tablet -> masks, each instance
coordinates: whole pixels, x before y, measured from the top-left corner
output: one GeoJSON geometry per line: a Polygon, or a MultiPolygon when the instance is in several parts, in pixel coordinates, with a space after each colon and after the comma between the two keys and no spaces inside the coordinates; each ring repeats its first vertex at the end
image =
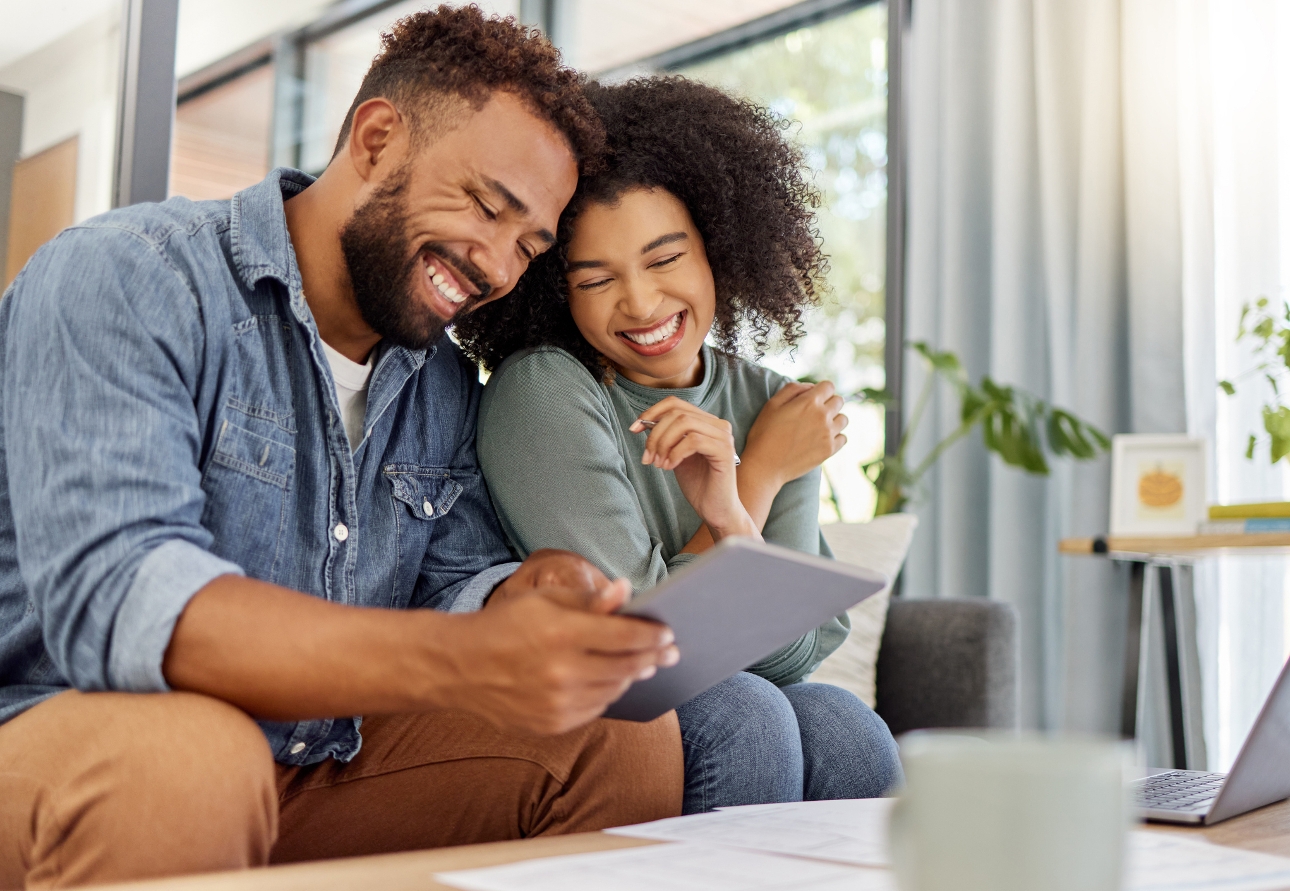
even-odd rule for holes
{"type": "Polygon", "coordinates": [[[727,538],[669,579],[618,610],[620,614],[651,619],[668,625],[674,631],[681,661],[646,680],[635,683],[603,713],[605,717],[649,722],[756,662],[886,587],[889,581],[886,575],[751,539],[727,538]]]}

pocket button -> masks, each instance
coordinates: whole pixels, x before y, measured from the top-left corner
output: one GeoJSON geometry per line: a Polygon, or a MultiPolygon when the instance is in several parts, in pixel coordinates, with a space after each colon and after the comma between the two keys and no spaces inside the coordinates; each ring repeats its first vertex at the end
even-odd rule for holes
{"type": "Polygon", "coordinates": [[[434,507],[432,503],[427,499],[423,501],[423,511],[428,515],[433,515],[434,511],[434,507]]]}

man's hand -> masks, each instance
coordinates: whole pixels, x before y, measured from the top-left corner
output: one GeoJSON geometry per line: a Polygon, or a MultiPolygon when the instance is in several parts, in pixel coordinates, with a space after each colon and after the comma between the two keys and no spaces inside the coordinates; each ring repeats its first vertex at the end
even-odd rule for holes
{"type": "Polygon", "coordinates": [[[496,587],[484,605],[492,607],[529,594],[539,593],[571,608],[589,610],[599,603],[610,583],[604,573],[580,555],[568,551],[552,549],[541,549],[532,553],[508,579],[496,587]]]}
{"type": "Polygon", "coordinates": [[[241,576],[221,576],[196,593],[177,623],[162,667],[169,686],[222,698],[257,717],[283,721],[454,708],[472,712],[507,730],[544,734],[564,733],[598,716],[633,683],[679,661],[671,630],[658,623],[611,614],[630,599],[630,585],[623,579],[587,593],[578,563],[565,556],[538,559],[517,581],[515,594],[480,612],[455,616],[430,610],[394,610],[345,606],[241,576]]]}
{"type": "Polygon", "coordinates": [[[597,717],[634,682],[652,677],[658,668],[673,665],[680,659],[670,630],[661,624],[610,614],[630,598],[630,587],[624,579],[608,584],[586,608],[569,606],[548,596],[518,596],[483,611],[459,618],[454,652],[461,658],[450,666],[459,683],[453,684],[453,694],[446,704],[471,711],[505,729],[552,735],[571,730],[597,717]]]}

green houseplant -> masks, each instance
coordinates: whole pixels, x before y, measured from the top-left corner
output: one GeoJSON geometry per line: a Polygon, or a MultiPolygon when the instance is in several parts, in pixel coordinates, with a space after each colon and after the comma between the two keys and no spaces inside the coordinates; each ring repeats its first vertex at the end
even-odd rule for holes
{"type": "MultiPolygon", "coordinates": [[[[1268,437],[1262,442],[1267,446],[1271,463],[1275,464],[1290,454],[1290,408],[1281,401],[1281,384],[1290,367],[1290,305],[1282,304],[1279,311],[1274,311],[1268,298],[1261,297],[1252,305],[1247,303],[1242,307],[1236,342],[1252,341],[1256,362],[1253,367],[1233,380],[1219,380],[1218,385],[1228,396],[1235,395],[1235,382],[1243,379],[1262,377],[1270,387],[1273,397],[1261,407],[1263,428],[1268,437]]],[[[1261,443],[1259,435],[1252,433],[1248,437],[1245,454],[1246,458],[1252,460],[1261,443]]]]}
{"type": "MultiPolygon", "coordinates": [[[[876,515],[898,512],[903,509],[940,456],[979,426],[986,449],[998,455],[1005,463],[1036,475],[1049,475],[1048,454],[1087,460],[1110,448],[1110,439],[1094,426],[1020,388],[1001,384],[984,375],[978,384],[971,383],[955,353],[935,350],[924,342],[913,342],[908,345],[924,362],[929,370],[895,454],[882,456],[861,466],[877,492],[876,515]],[[938,384],[947,386],[960,397],[959,425],[932,447],[928,453],[916,459],[910,455],[910,444],[938,384]]],[[[890,395],[886,391],[867,389],[862,394],[871,401],[890,402],[890,395]]]]}

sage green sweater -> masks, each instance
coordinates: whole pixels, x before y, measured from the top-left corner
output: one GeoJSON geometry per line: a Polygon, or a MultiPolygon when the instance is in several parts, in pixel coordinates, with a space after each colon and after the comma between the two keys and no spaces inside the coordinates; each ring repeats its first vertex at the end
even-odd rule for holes
{"type": "MultiPolygon", "coordinates": [[[[508,358],[489,379],[481,402],[477,442],[479,460],[505,532],[513,548],[523,557],[540,548],[563,548],[581,553],[610,577],[627,577],[638,594],[654,586],[697,556],[680,552],[703,523],[682,493],[673,473],[640,464],[647,436],[627,431],[637,415],[667,396],[677,396],[733,424],[736,449],[742,452],[748,432],[765,403],[788,379],[759,366],[726,356],[703,346],[704,377],[698,387],[656,390],[618,376],[611,386],[600,383],[567,351],[547,347],[522,351],[508,358]]],[[[803,552],[831,556],[818,526],[819,469],[785,485],[774,500],[763,533],[764,540],[803,552]]],[[[844,613],[748,669],[781,686],[802,680],[847,637],[850,622],[844,613]]]]}

